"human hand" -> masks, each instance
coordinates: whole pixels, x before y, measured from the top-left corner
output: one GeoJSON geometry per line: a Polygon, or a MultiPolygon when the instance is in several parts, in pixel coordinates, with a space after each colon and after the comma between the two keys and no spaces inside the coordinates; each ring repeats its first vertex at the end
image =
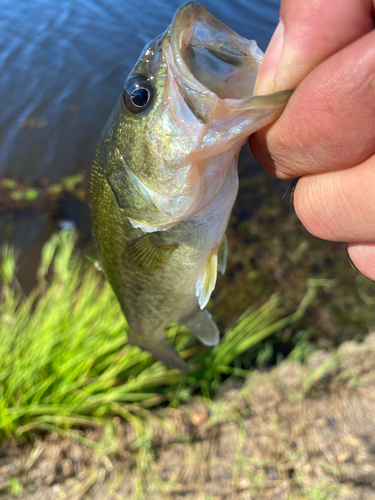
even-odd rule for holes
{"type": "Polygon", "coordinates": [[[281,22],[277,28],[268,48],[257,79],[255,94],[266,94],[285,89],[296,88],[282,115],[275,123],[251,136],[249,142],[255,157],[268,172],[282,180],[301,176],[294,192],[294,204],[297,215],[306,228],[314,235],[327,240],[347,242],[349,255],[356,267],[364,274],[375,281],[375,41],[374,4],[372,0],[311,0],[282,0],[280,12],[281,22]]]}

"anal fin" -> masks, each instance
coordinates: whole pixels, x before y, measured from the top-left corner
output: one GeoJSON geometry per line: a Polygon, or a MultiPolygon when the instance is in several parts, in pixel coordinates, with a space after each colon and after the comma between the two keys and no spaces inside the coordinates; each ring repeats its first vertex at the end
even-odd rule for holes
{"type": "Polygon", "coordinates": [[[212,318],[211,314],[206,310],[196,310],[190,315],[180,320],[179,323],[185,326],[189,330],[197,336],[202,343],[208,346],[212,346],[217,345],[220,339],[220,334],[218,329],[212,318]]]}

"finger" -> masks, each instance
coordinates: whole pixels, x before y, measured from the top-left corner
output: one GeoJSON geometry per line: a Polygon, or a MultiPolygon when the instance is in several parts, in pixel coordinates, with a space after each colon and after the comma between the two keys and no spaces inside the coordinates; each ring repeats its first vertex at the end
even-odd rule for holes
{"type": "Polygon", "coordinates": [[[369,278],[375,281],[375,243],[366,243],[360,244],[356,243],[348,244],[348,252],[351,259],[353,263],[359,271],[369,278]]]}
{"type": "Polygon", "coordinates": [[[291,178],[305,174],[322,172],[335,169],[340,170],[360,163],[375,152],[375,29],[352,44],[323,62],[306,77],[293,94],[282,115],[272,127],[251,136],[250,146],[257,160],[272,174],[281,178],[291,178]]]}
{"type": "Polygon", "coordinates": [[[283,0],[281,4],[280,13],[281,22],[278,27],[265,54],[264,60],[258,76],[255,92],[263,94],[290,88],[295,88],[309,72],[324,60],[370,31],[374,26],[372,0],[351,0],[347,1],[337,0],[316,0],[308,2],[304,0],[283,0]]]}
{"type": "Polygon", "coordinates": [[[320,238],[332,241],[350,242],[375,242],[375,155],[362,164],[346,170],[305,176],[300,179],[294,191],[294,204],[297,216],[310,233],[320,238]]]}

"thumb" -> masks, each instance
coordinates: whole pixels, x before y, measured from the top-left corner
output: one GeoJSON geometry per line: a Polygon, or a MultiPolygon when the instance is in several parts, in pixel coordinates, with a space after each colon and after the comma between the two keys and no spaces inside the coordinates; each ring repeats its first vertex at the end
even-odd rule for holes
{"type": "Polygon", "coordinates": [[[272,37],[267,49],[261,66],[259,71],[254,89],[254,95],[264,95],[274,93],[274,81],[278,66],[281,58],[284,40],[284,25],[281,19],[272,37]]]}
{"type": "Polygon", "coordinates": [[[256,94],[265,94],[296,87],[316,66],[336,52],[353,42],[374,28],[373,14],[374,10],[372,0],[351,0],[343,2],[342,0],[312,0],[308,2],[304,0],[282,0],[280,11],[280,22],[267,49],[257,80],[254,92],[256,94]]]}

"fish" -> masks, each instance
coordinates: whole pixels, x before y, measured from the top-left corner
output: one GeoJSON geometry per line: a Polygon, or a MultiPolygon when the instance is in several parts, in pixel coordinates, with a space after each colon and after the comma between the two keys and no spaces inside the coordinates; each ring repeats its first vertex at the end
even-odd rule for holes
{"type": "Polygon", "coordinates": [[[220,340],[219,330],[206,307],[216,283],[217,273],[225,273],[228,248],[225,233],[239,185],[237,167],[239,150],[249,135],[275,120],[282,112],[292,92],[288,90],[265,96],[253,96],[253,88],[264,55],[255,42],[242,37],[196,2],[188,2],[178,9],[169,27],[147,45],[125,82],[121,95],[101,135],[94,158],[90,184],[90,203],[93,231],[101,266],[118,300],[129,325],[128,342],[149,352],[168,367],[188,372],[189,366],[166,340],[165,329],[171,322],[186,326],[205,346],[215,346],[220,340]]]}

